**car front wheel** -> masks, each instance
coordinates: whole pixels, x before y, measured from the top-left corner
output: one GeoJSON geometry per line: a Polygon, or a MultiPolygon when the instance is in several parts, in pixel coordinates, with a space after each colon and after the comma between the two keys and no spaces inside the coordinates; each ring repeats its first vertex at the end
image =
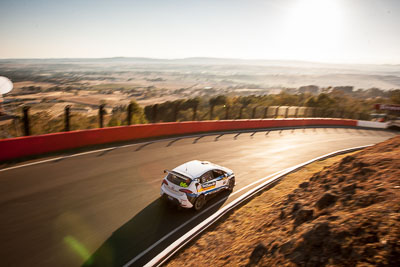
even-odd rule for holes
{"type": "Polygon", "coordinates": [[[197,211],[202,209],[205,204],[206,200],[205,202],[205,197],[204,195],[200,195],[196,200],[194,204],[194,209],[197,211]]]}

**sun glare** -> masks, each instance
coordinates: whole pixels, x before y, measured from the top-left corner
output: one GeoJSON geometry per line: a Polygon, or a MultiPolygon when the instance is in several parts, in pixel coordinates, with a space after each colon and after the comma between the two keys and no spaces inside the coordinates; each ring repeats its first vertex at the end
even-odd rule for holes
{"type": "Polygon", "coordinates": [[[310,55],[314,60],[322,59],[324,51],[328,49],[333,49],[341,43],[343,18],[339,0],[297,0],[289,10],[287,15],[283,39],[290,47],[296,49],[291,49],[292,53],[296,53],[296,55],[290,55],[299,58],[310,58],[310,55]]]}

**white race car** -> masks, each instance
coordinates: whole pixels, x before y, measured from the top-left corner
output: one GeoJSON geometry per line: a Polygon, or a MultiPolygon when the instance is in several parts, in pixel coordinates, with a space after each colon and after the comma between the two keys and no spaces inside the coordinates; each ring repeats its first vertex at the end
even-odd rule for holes
{"type": "Polygon", "coordinates": [[[196,210],[200,210],[206,203],[208,195],[216,193],[222,190],[227,190],[232,191],[235,184],[235,177],[233,171],[227,168],[205,161],[192,160],[175,168],[171,171],[165,170],[166,175],[163,180],[161,186],[161,197],[184,208],[193,208],[196,210]]]}

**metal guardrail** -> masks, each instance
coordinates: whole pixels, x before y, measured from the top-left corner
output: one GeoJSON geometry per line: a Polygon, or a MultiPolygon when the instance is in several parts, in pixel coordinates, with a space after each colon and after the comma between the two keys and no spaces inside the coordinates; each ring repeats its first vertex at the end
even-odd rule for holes
{"type": "MultiPolygon", "coordinates": [[[[208,218],[196,226],[165,249],[144,266],[159,266],[163,264],[188,243],[213,224],[217,222],[220,218],[241,204],[253,197],[257,194],[280,180],[285,176],[305,166],[314,162],[338,155],[360,150],[373,145],[374,144],[356,147],[335,151],[313,159],[308,161],[286,169],[277,173],[271,178],[254,188],[237,198],[208,218]]],[[[126,267],[130,266],[141,257],[135,257],[123,266],[126,267]]],[[[225,198],[216,203],[227,200],[225,198]]],[[[149,248],[143,252],[147,252],[151,250],[149,248]]]]}

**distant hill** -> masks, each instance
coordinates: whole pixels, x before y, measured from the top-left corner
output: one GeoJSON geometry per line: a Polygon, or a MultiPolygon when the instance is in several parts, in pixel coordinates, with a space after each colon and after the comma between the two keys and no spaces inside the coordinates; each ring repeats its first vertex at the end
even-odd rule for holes
{"type": "Polygon", "coordinates": [[[237,83],[251,83],[263,88],[272,87],[298,87],[313,84],[321,87],[334,86],[352,86],[365,89],[375,87],[383,89],[400,89],[400,65],[388,65],[336,64],[300,61],[278,60],[266,60],[196,57],[177,59],[163,59],[136,57],[113,57],[111,58],[58,58],[36,59],[0,59],[0,68],[4,75],[12,71],[24,70],[37,73],[41,70],[45,73],[56,71],[60,72],[73,70],[77,72],[82,71],[105,71],[113,73],[120,71],[141,71],[156,72],[160,74],[168,72],[186,73],[195,79],[203,80],[205,73],[215,80],[237,83]]]}

